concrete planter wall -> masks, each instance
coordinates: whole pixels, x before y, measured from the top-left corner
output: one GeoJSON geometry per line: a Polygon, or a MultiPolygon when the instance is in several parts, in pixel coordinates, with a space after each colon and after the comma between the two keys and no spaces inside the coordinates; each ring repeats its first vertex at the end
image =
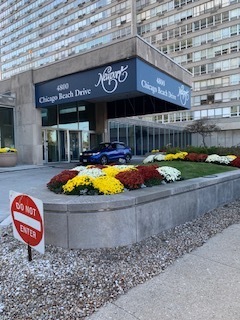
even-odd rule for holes
{"type": "Polygon", "coordinates": [[[213,209],[223,204],[228,203],[240,197],[240,170],[236,170],[231,172],[168,184],[155,187],[132,191],[117,195],[111,196],[76,196],[56,195],[48,190],[44,190],[42,194],[38,192],[34,196],[44,199],[45,238],[46,243],[66,248],[90,248],[111,247],[128,245],[142,240],[152,235],[158,234],[162,231],[192,220],[213,209]]]}
{"type": "Polygon", "coordinates": [[[17,162],[17,152],[8,152],[6,153],[0,153],[0,167],[11,167],[16,166],[17,162]]]}

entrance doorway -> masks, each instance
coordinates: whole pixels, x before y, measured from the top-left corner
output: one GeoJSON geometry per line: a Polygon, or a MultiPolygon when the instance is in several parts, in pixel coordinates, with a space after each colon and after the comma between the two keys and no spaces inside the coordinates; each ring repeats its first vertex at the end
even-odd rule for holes
{"type": "Polygon", "coordinates": [[[42,128],[42,137],[43,159],[43,163],[56,162],[75,162],[79,161],[80,152],[84,151],[96,145],[99,141],[99,135],[97,135],[88,131],[66,130],[59,130],[52,128],[42,128]]]}
{"type": "Polygon", "coordinates": [[[68,161],[68,132],[64,130],[48,129],[43,129],[42,132],[42,136],[43,158],[43,163],[54,162],[64,161],[68,161]]]}
{"type": "Polygon", "coordinates": [[[71,131],[69,132],[70,140],[70,160],[73,161],[79,160],[80,149],[81,151],[82,149],[81,140],[82,142],[81,136],[82,136],[81,132],[77,131],[71,131]]]}

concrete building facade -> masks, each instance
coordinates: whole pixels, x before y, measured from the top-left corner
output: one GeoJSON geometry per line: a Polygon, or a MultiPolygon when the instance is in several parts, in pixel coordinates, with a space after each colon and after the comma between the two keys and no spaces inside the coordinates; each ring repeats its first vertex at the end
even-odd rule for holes
{"type": "MultiPolygon", "coordinates": [[[[209,145],[233,146],[240,143],[240,125],[239,121],[240,111],[240,75],[239,71],[240,63],[240,26],[239,22],[240,8],[239,0],[223,0],[203,1],[177,0],[173,1],[138,1],[137,12],[138,34],[145,38],[148,42],[154,45],[178,63],[187,68],[193,75],[193,82],[191,110],[172,112],[167,112],[147,117],[147,120],[162,123],[173,123],[183,126],[190,121],[205,117],[213,121],[221,126],[222,131],[213,135],[208,140],[209,145]]],[[[197,144],[202,140],[198,138],[194,139],[197,144]]]]}
{"type": "Polygon", "coordinates": [[[0,8],[1,46],[1,79],[9,78],[13,75],[31,69],[43,66],[118,40],[130,35],[138,34],[157,48],[193,73],[194,77],[192,100],[193,113],[182,113],[160,117],[162,122],[182,121],[205,117],[239,116],[239,91],[240,79],[239,68],[240,28],[239,23],[240,11],[239,0],[213,0],[209,1],[177,0],[138,0],[134,1],[112,0],[83,0],[49,1],[39,0],[32,2],[25,0],[6,0],[1,2],[0,8]]]}
{"type": "MultiPolygon", "coordinates": [[[[3,0],[0,5],[0,94],[15,99],[14,117],[15,131],[15,142],[8,133],[9,128],[1,129],[2,135],[8,136],[7,142],[20,148],[20,160],[36,163],[47,161],[48,145],[45,141],[54,140],[70,141],[79,149],[84,143],[87,147],[92,140],[97,141],[108,134],[103,119],[126,116],[154,114],[149,120],[164,123],[182,122],[189,121],[202,117],[215,118],[220,122],[231,123],[230,133],[224,133],[225,136],[235,136],[229,140],[221,138],[217,139],[228,143],[238,141],[239,121],[224,121],[226,117],[239,117],[240,83],[239,67],[240,63],[239,51],[240,43],[239,37],[240,31],[239,19],[240,13],[239,0],[192,1],[188,0],[92,0],[38,0],[33,2],[26,0],[3,0]],[[61,118],[67,111],[57,109],[40,110],[36,108],[35,91],[36,84],[95,68],[102,65],[129,59],[138,56],[145,61],[190,86],[190,74],[184,71],[180,65],[194,74],[193,83],[191,110],[167,103],[159,105],[157,100],[147,98],[148,109],[144,107],[143,99],[140,104],[134,95],[134,107],[129,95],[123,105],[119,97],[114,101],[97,100],[98,105],[110,104],[104,110],[95,108],[94,114],[98,112],[95,130],[78,126],[74,129],[78,133],[57,138],[54,126],[60,126],[61,118]],[[130,43],[126,40],[138,35],[148,42],[140,46],[137,53],[126,47],[130,43]],[[51,110],[54,117],[58,118],[58,123],[50,123],[54,132],[49,133],[43,130],[46,114],[51,110]],[[37,134],[32,125],[31,119],[37,122],[37,134]],[[31,142],[22,142],[25,134],[31,142]],[[172,58],[165,60],[164,54],[172,58]],[[158,52],[153,58],[152,52],[158,52]],[[135,112],[125,112],[133,109],[135,112]],[[82,132],[80,137],[78,130],[82,132]],[[30,151],[29,145],[33,146],[30,151]]],[[[68,152],[64,152],[63,160],[72,158],[70,143],[67,143],[68,152]]],[[[8,114],[12,112],[10,107],[4,104],[4,113],[8,109],[8,114]]],[[[83,111],[83,106],[77,104],[77,112],[83,111]]],[[[84,113],[92,113],[90,104],[84,113]]],[[[138,43],[145,43],[138,38],[138,43]]],[[[223,130],[230,127],[223,125],[223,130]]],[[[61,158],[58,151],[56,158],[61,158]]]]}
{"type": "Polygon", "coordinates": [[[135,36],[118,41],[43,67],[16,74],[7,79],[1,81],[1,91],[10,97],[14,95],[15,146],[18,150],[20,163],[27,163],[40,164],[44,162],[69,161],[78,160],[79,152],[90,147],[103,140],[109,140],[108,119],[121,117],[141,115],[148,113],[190,108],[190,92],[192,76],[189,72],[175,63],[165,55],[139,37],[135,36]],[[184,92],[189,94],[187,100],[184,92]]]}

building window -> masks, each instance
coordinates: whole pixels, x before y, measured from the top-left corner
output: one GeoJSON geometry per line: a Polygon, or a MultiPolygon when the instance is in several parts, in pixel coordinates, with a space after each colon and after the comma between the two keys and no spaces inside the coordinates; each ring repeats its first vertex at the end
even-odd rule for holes
{"type": "Polygon", "coordinates": [[[13,109],[11,108],[0,107],[0,147],[14,147],[14,132],[13,113],[13,109]]]}
{"type": "Polygon", "coordinates": [[[200,105],[200,96],[195,96],[197,97],[193,97],[192,100],[193,106],[197,106],[200,105]]]}
{"type": "Polygon", "coordinates": [[[239,114],[239,107],[237,106],[232,106],[231,109],[231,116],[238,116],[239,114]]]}
{"type": "Polygon", "coordinates": [[[207,115],[210,119],[211,116],[211,118],[214,117],[214,109],[208,109],[207,111],[207,115]]]}
{"type": "Polygon", "coordinates": [[[208,100],[207,99],[207,95],[202,95],[201,98],[201,103],[199,104],[203,105],[207,104],[208,100]]]}
{"type": "Polygon", "coordinates": [[[206,74],[206,65],[201,65],[201,74],[206,74]]]}
{"type": "Polygon", "coordinates": [[[227,102],[230,101],[231,96],[231,92],[223,92],[222,96],[223,96],[222,100],[223,102],[227,102]]]}

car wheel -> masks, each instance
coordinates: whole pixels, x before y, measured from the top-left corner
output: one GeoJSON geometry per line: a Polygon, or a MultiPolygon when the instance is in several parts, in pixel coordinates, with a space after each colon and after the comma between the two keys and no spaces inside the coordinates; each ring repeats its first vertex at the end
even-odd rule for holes
{"type": "Polygon", "coordinates": [[[131,159],[131,157],[128,153],[125,157],[126,163],[129,163],[131,159]]]}
{"type": "Polygon", "coordinates": [[[108,163],[108,159],[107,156],[103,155],[100,159],[100,164],[105,165],[108,163]]]}

